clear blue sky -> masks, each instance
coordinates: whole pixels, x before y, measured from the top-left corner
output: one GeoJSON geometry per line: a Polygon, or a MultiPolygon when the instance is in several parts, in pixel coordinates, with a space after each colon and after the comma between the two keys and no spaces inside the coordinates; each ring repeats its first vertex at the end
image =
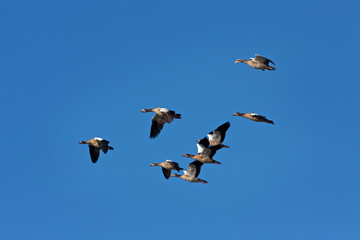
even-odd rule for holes
{"type": "Polygon", "coordinates": [[[108,1],[36,1],[2,0],[0,4],[0,68],[1,140],[2,152],[0,174],[0,239],[169,239],[320,240],[360,240],[359,145],[359,41],[359,1],[108,1]],[[160,168],[149,167],[150,163],[172,159],[185,168],[191,160],[180,156],[185,153],[196,153],[196,140],[226,121],[232,122],[225,143],[232,148],[221,150],[213,157],[223,165],[205,165],[200,176],[210,184],[192,184],[179,179],[164,180],[160,168]],[[160,106],[175,110],[184,118],[166,126],[158,138],[150,141],[149,134],[152,114],[141,114],[140,109],[160,106]],[[109,140],[116,151],[101,155],[98,163],[92,165],[87,146],[79,145],[77,141],[90,139],[97,136],[109,140]],[[258,71],[244,64],[233,64],[236,59],[253,57],[255,53],[268,57],[276,63],[277,71],[258,71]],[[254,122],[231,115],[237,111],[263,114],[274,121],[275,125],[254,122]]]}

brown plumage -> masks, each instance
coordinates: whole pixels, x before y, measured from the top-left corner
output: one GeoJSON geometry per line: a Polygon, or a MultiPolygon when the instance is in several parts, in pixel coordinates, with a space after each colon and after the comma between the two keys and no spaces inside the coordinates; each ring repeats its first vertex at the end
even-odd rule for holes
{"type": "Polygon", "coordinates": [[[232,115],[234,116],[241,116],[245,118],[249,119],[256,122],[265,122],[270,124],[274,124],[275,123],[271,120],[269,120],[264,116],[254,113],[241,113],[237,112],[232,115]]]}
{"type": "Polygon", "coordinates": [[[178,164],[179,163],[174,162],[170,160],[166,160],[165,162],[159,163],[153,163],[149,165],[152,166],[161,166],[163,174],[166,179],[170,179],[169,178],[171,174],[171,170],[177,170],[179,172],[181,170],[183,170],[183,168],[180,168],[178,164]]]}
{"type": "Polygon", "coordinates": [[[264,71],[265,69],[270,70],[274,70],[277,68],[271,67],[270,68],[269,63],[271,63],[275,65],[274,62],[269,59],[256,54],[255,53],[255,58],[250,58],[250,60],[237,59],[235,62],[236,63],[245,63],[252,67],[252,68],[256,69],[260,69],[264,71]]]}
{"type": "Polygon", "coordinates": [[[88,144],[89,146],[89,150],[92,162],[95,163],[96,163],[99,157],[100,151],[101,150],[105,153],[107,153],[108,150],[113,150],[113,147],[109,146],[109,141],[105,140],[101,138],[96,137],[88,141],[81,141],[78,143],[83,144],[88,144]]]}
{"type": "Polygon", "coordinates": [[[198,161],[194,161],[188,165],[187,171],[184,171],[184,175],[174,174],[170,176],[174,177],[178,177],[183,179],[189,182],[196,183],[198,182],[203,183],[207,183],[207,181],[203,180],[198,178],[199,172],[200,174],[201,166],[204,164],[198,161]]]}
{"type": "Polygon", "coordinates": [[[175,113],[175,111],[164,108],[158,107],[159,108],[147,109],[143,109],[140,111],[144,113],[147,112],[153,112],[156,114],[155,115],[152,119],[152,123],[150,133],[150,138],[156,138],[160,133],[165,123],[165,122],[170,123],[176,118],[177,119],[181,119],[181,114],[179,114],[175,113]]]}

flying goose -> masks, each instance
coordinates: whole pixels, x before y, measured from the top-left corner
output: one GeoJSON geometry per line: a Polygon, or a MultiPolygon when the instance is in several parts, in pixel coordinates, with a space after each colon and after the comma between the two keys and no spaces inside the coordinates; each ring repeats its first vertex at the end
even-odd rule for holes
{"type": "Polygon", "coordinates": [[[270,124],[274,124],[274,122],[270,120],[269,120],[264,116],[260,115],[256,113],[245,113],[247,114],[237,112],[232,115],[234,116],[241,116],[245,118],[249,119],[256,122],[265,122],[270,124]]]}
{"type": "Polygon", "coordinates": [[[81,141],[78,143],[83,144],[88,144],[89,146],[89,150],[92,162],[95,163],[96,163],[99,157],[100,152],[100,148],[104,153],[107,153],[108,150],[113,150],[113,147],[109,146],[108,147],[109,141],[103,139],[98,137],[96,137],[88,141],[81,141]]]}
{"type": "Polygon", "coordinates": [[[181,119],[181,114],[179,114],[175,113],[175,111],[164,108],[158,107],[159,108],[147,109],[143,109],[140,111],[144,113],[147,112],[154,112],[155,114],[153,118],[152,117],[152,122],[150,134],[150,138],[156,138],[160,133],[165,123],[165,122],[170,123],[175,119],[173,118],[180,119],[181,119]]]}
{"type": "Polygon", "coordinates": [[[174,162],[170,160],[166,160],[165,162],[159,163],[153,163],[149,165],[152,166],[160,166],[162,167],[162,171],[166,179],[170,179],[169,178],[171,174],[171,170],[177,170],[179,172],[181,170],[183,170],[183,168],[180,168],[178,164],[179,163],[174,162]]]}
{"type": "Polygon", "coordinates": [[[183,179],[189,182],[196,183],[198,182],[203,183],[209,183],[206,181],[198,178],[199,172],[200,174],[201,166],[204,164],[198,161],[194,161],[188,165],[187,171],[183,171],[184,173],[184,175],[172,174],[171,177],[178,177],[183,179]]]}
{"type": "Polygon", "coordinates": [[[196,155],[189,154],[187,153],[181,156],[194,159],[202,163],[208,163],[221,164],[221,163],[212,159],[215,154],[217,150],[221,149],[223,147],[222,145],[218,145],[209,147],[209,141],[206,137],[202,139],[201,139],[197,145],[198,150],[198,154],[196,155]]]}
{"type": "Polygon", "coordinates": [[[271,67],[270,68],[269,63],[271,63],[275,65],[275,63],[269,59],[256,54],[255,53],[255,58],[250,58],[250,60],[237,59],[235,62],[236,63],[245,63],[252,67],[252,68],[256,69],[260,69],[264,71],[265,69],[270,70],[274,70],[277,68],[271,67]]]}
{"type": "Polygon", "coordinates": [[[225,148],[229,148],[229,146],[223,145],[223,142],[225,138],[226,132],[229,128],[230,126],[230,122],[226,122],[213,131],[208,134],[209,140],[210,145],[213,146],[219,145],[225,148]]]}

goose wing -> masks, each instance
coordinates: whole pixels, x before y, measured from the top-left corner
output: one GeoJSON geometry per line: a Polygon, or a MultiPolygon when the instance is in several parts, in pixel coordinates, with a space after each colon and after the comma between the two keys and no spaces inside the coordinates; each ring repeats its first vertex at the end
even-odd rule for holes
{"type": "Polygon", "coordinates": [[[257,54],[255,54],[256,58],[255,56],[255,61],[268,65],[269,65],[269,61],[270,62],[275,65],[275,63],[269,59],[261,56],[257,54]]]}
{"type": "Polygon", "coordinates": [[[92,162],[95,163],[96,163],[99,157],[100,151],[100,149],[93,146],[89,145],[89,150],[92,162]]]}
{"type": "Polygon", "coordinates": [[[99,145],[101,149],[104,153],[107,153],[108,149],[108,147],[109,141],[105,140],[100,140],[102,141],[97,140],[99,145]]]}
{"type": "Polygon", "coordinates": [[[251,116],[260,120],[267,120],[267,118],[266,117],[255,113],[251,113],[251,116]]]}
{"type": "Polygon", "coordinates": [[[208,136],[210,141],[215,142],[220,142],[221,140],[221,135],[219,131],[213,130],[215,131],[210,132],[207,136],[208,136]]]}
{"type": "Polygon", "coordinates": [[[166,169],[162,167],[162,171],[165,178],[168,179],[169,179],[171,174],[171,170],[166,169]]]}
{"type": "Polygon", "coordinates": [[[160,116],[156,114],[152,119],[152,122],[150,134],[150,138],[154,138],[158,136],[163,128],[164,124],[165,124],[165,120],[160,116]]]}
{"type": "Polygon", "coordinates": [[[198,153],[198,154],[202,154],[207,147],[208,149],[209,145],[209,141],[206,137],[202,139],[197,143],[198,153]]]}
{"type": "Polygon", "coordinates": [[[174,162],[170,160],[166,160],[166,162],[170,164],[175,170],[179,171],[183,168],[180,168],[177,162],[174,162]]]}
{"type": "Polygon", "coordinates": [[[175,113],[175,111],[169,110],[168,111],[163,113],[163,117],[164,119],[167,123],[171,123],[174,119],[175,113]]]}
{"type": "Polygon", "coordinates": [[[186,175],[193,177],[198,177],[199,173],[200,173],[201,167],[204,164],[196,160],[189,164],[186,172],[186,175]]]}
{"type": "Polygon", "coordinates": [[[198,143],[197,146],[198,150],[198,154],[201,154],[203,151],[205,147],[202,145],[198,143]]]}
{"type": "Polygon", "coordinates": [[[203,157],[210,157],[211,153],[211,149],[208,147],[204,148],[203,147],[203,151],[199,154],[203,157]]]}
{"type": "Polygon", "coordinates": [[[208,136],[211,141],[218,142],[223,142],[225,138],[226,132],[229,128],[230,126],[230,122],[227,122],[221,125],[216,129],[208,134],[208,136]]]}
{"type": "Polygon", "coordinates": [[[208,137],[204,137],[204,138],[200,140],[198,144],[202,145],[204,147],[209,147],[209,143],[210,144],[208,139],[206,138],[208,137]]]}
{"type": "Polygon", "coordinates": [[[178,163],[177,162],[173,162],[173,165],[175,169],[179,172],[182,168],[180,168],[178,163]]]}

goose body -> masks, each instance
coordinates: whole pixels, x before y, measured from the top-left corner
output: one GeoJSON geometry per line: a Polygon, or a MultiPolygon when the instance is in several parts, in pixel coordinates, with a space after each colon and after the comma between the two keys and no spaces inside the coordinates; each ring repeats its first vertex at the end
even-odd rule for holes
{"type": "Polygon", "coordinates": [[[168,180],[171,174],[171,170],[177,170],[179,172],[181,170],[183,170],[183,168],[180,168],[178,164],[179,163],[174,162],[170,160],[166,160],[165,162],[159,163],[153,163],[149,165],[152,166],[158,166],[162,167],[162,171],[165,178],[168,180]]]}
{"type": "Polygon", "coordinates": [[[265,69],[270,70],[275,70],[276,68],[269,66],[269,63],[271,63],[275,65],[274,62],[269,59],[256,54],[255,53],[255,58],[250,58],[250,60],[237,59],[235,62],[236,63],[245,63],[249,65],[251,67],[255,69],[260,69],[264,71],[265,69]]]}
{"type": "Polygon", "coordinates": [[[249,119],[256,122],[265,122],[270,124],[274,124],[275,123],[271,120],[269,120],[264,116],[260,115],[256,113],[241,113],[237,112],[232,115],[234,116],[241,116],[245,118],[249,119]]]}
{"type": "Polygon", "coordinates": [[[198,161],[193,161],[193,162],[189,164],[187,170],[182,172],[184,172],[184,174],[183,175],[175,174],[170,175],[173,177],[178,177],[183,179],[189,182],[196,183],[200,182],[201,183],[207,183],[207,181],[203,180],[198,178],[199,172],[200,174],[201,166],[204,164],[198,161]]]}
{"type": "Polygon", "coordinates": [[[89,150],[92,162],[95,163],[96,163],[99,157],[100,151],[101,150],[105,153],[107,153],[108,150],[113,150],[113,147],[109,146],[109,141],[103,139],[98,137],[96,137],[92,139],[87,141],[81,141],[78,143],[83,144],[88,144],[89,146],[89,150]]]}
{"type": "Polygon", "coordinates": [[[164,108],[158,107],[159,108],[147,109],[143,109],[140,111],[144,113],[147,112],[154,112],[155,114],[152,119],[152,123],[150,133],[150,138],[156,138],[160,133],[165,123],[170,123],[175,119],[181,119],[181,114],[179,114],[175,113],[175,111],[164,108]]]}

